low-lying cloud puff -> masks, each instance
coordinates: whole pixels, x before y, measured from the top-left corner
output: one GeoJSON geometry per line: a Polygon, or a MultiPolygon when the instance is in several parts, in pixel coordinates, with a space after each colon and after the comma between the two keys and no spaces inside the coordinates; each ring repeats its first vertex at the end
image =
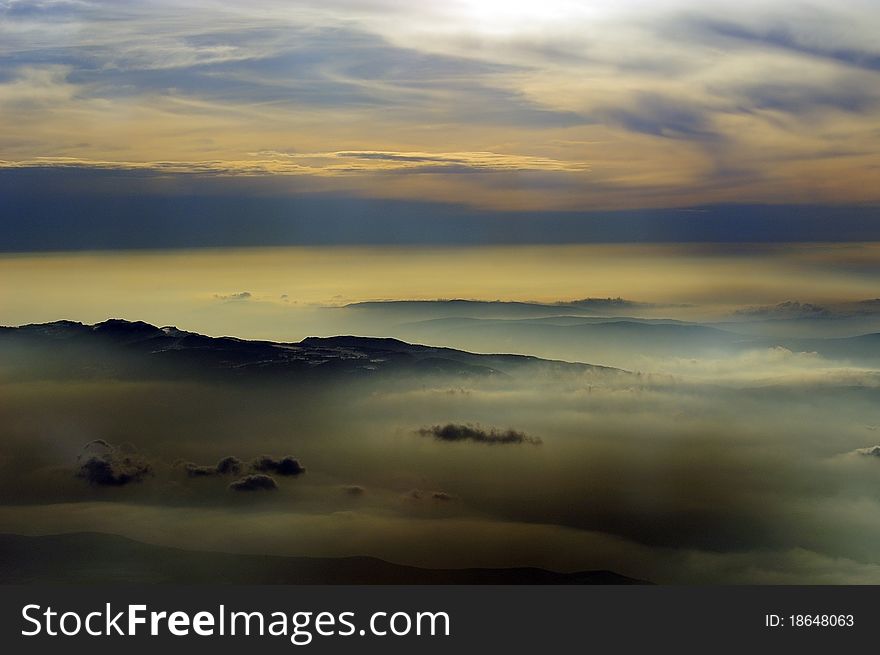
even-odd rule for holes
{"type": "Polygon", "coordinates": [[[199,465],[191,462],[186,462],[182,465],[188,477],[205,477],[215,475],[217,472],[216,467],[199,465]]]}
{"type": "Polygon", "coordinates": [[[263,474],[253,474],[233,482],[229,485],[229,489],[235,491],[241,491],[276,490],[278,487],[273,477],[263,474]]]}
{"type": "Polygon", "coordinates": [[[186,473],[190,477],[203,477],[217,475],[238,475],[242,470],[243,466],[241,460],[233,456],[228,456],[223,458],[214,466],[199,465],[191,462],[183,462],[182,465],[186,473]]]}
{"type": "Polygon", "coordinates": [[[798,301],[786,301],[773,306],[762,306],[741,308],[735,311],[733,315],[758,318],[779,317],[793,318],[802,317],[828,317],[832,315],[831,311],[825,307],[810,303],[802,303],[798,301]]]}
{"type": "Polygon", "coordinates": [[[229,300],[248,300],[252,298],[252,294],[246,290],[242,292],[233,293],[229,294],[215,294],[214,298],[218,300],[228,301],[229,300]]]}
{"type": "Polygon", "coordinates": [[[857,449],[854,452],[860,455],[865,456],[869,456],[880,457],[880,445],[876,445],[874,446],[857,449]]]}
{"type": "Polygon", "coordinates": [[[353,496],[363,496],[366,492],[365,488],[359,485],[348,485],[343,487],[343,491],[346,495],[353,496]]]}
{"type": "Polygon", "coordinates": [[[439,501],[449,501],[456,500],[456,496],[444,491],[438,491],[426,492],[420,489],[413,489],[405,494],[405,498],[413,500],[421,500],[429,496],[431,499],[439,501]]]}
{"type": "Polygon", "coordinates": [[[419,429],[417,433],[423,436],[431,436],[438,440],[451,442],[462,441],[470,441],[489,444],[517,444],[528,443],[534,445],[540,445],[543,441],[538,437],[534,437],[513,429],[499,430],[495,428],[485,429],[478,425],[449,423],[445,425],[438,425],[419,429]]]}
{"type": "Polygon", "coordinates": [[[132,482],[139,482],[146,476],[152,473],[152,465],[129,446],[116,447],[104,440],[98,439],[85,444],[83,452],[78,458],[81,463],[76,475],[94,485],[103,486],[123,486],[132,482]]]}
{"type": "Polygon", "coordinates": [[[273,472],[283,476],[295,476],[304,473],[306,469],[301,464],[298,459],[288,456],[278,460],[265,455],[258,458],[252,462],[252,468],[257,471],[264,472],[273,472]]]}
{"type": "Polygon", "coordinates": [[[560,301],[555,304],[564,307],[570,306],[574,307],[596,309],[627,309],[648,308],[656,306],[650,303],[639,302],[622,298],[618,297],[597,298],[592,297],[569,301],[560,301]]]}
{"type": "Polygon", "coordinates": [[[242,462],[237,458],[233,456],[228,456],[221,459],[218,463],[216,467],[217,472],[224,475],[229,474],[237,474],[241,472],[242,468],[242,462]]]}

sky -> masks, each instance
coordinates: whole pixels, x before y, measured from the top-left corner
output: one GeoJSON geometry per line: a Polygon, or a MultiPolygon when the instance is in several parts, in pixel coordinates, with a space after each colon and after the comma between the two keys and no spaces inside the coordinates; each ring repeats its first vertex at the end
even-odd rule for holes
{"type": "Polygon", "coordinates": [[[880,15],[870,0],[696,2],[691,0],[401,2],[393,0],[130,2],[79,0],[2,0],[0,12],[0,183],[6,207],[0,215],[0,251],[351,243],[526,243],[610,241],[880,241],[877,212],[880,195],[880,51],[876,44],[880,15]]]}

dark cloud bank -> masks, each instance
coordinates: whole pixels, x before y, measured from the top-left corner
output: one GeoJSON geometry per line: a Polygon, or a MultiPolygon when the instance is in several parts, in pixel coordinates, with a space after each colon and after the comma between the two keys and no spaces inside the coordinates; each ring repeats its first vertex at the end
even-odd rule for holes
{"type": "MultiPolygon", "coordinates": [[[[139,454],[130,446],[117,447],[102,439],[96,439],[86,444],[79,458],[80,464],[76,475],[94,485],[103,486],[122,486],[134,482],[140,482],[144,477],[153,473],[153,465],[139,454]]],[[[301,475],[306,470],[296,458],[288,456],[277,459],[264,454],[251,462],[249,468],[257,473],[249,474],[229,484],[229,490],[236,491],[276,490],[278,486],[274,478],[266,473],[289,477],[301,475]]],[[[216,465],[202,465],[191,462],[177,462],[174,466],[180,466],[190,478],[218,476],[239,476],[246,467],[236,456],[226,456],[218,461],[216,465]]],[[[346,488],[346,494],[359,495],[364,492],[362,487],[352,486],[346,488]]]]}
{"type": "Polygon", "coordinates": [[[456,496],[444,491],[435,491],[427,492],[420,489],[412,489],[404,496],[407,498],[420,501],[425,498],[429,497],[434,500],[439,501],[449,501],[456,500],[456,496]]]}
{"type": "MultiPolygon", "coordinates": [[[[244,470],[245,466],[241,460],[233,456],[223,457],[216,465],[202,465],[190,462],[180,463],[189,477],[205,477],[217,475],[238,475],[244,470]]],[[[274,473],[284,476],[295,476],[304,473],[306,469],[301,464],[298,459],[288,456],[277,459],[264,455],[252,461],[249,466],[251,470],[263,473],[274,473]]]]}
{"type": "Polygon", "coordinates": [[[243,470],[243,463],[237,458],[233,456],[228,456],[223,458],[214,466],[199,465],[191,462],[187,462],[183,463],[183,467],[189,477],[203,477],[217,475],[237,475],[243,470]]]}
{"type": "MultiPolygon", "coordinates": [[[[277,459],[264,455],[251,462],[250,469],[257,472],[231,482],[228,488],[233,491],[269,491],[276,490],[278,486],[274,478],[266,473],[272,473],[283,476],[296,476],[305,472],[305,468],[301,464],[298,459],[288,456],[277,459]]],[[[206,466],[189,463],[184,463],[184,469],[189,477],[202,477],[218,475],[239,475],[245,466],[237,457],[229,456],[220,460],[216,466],[206,466]]]]}
{"type": "Polygon", "coordinates": [[[521,444],[526,443],[539,446],[543,441],[538,437],[534,437],[513,429],[501,430],[494,428],[486,429],[478,425],[448,423],[444,425],[437,425],[417,430],[421,436],[430,436],[440,441],[452,442],[469,441],[494,445],[503,444],[521,444]]]}
{"type": "Polygon", "coordinates": [[[234,491],[246,491],[273,490],[277,490],[277,484],[273,477],[263,474],[254,474],[235,481],[230,484],[229,488],[234,491]]]}
{"type": "Polygon", "coordinates": [[[261,456],[252,462],[252,467],[254,470],[266,473],[271,472],[284,476],[294,476],[299,475],[305,472],[305,468],[300,464],[299,460],[289,456],[276,460],[268,456],[261,456]]]}
{"type": "MultiPolygon", "coordinates": [[[[290,476],[300,475],[306,471],[305,467],[296,458],[288,456],[276,459],[267,455],[262,455],[250,463],[251,470],[260,472],[247,475],[229,484],[229,489],[233,491],[273,491],[278,489],[278,484],[272,476],[265,474],[273,472],[277,475],[290,476]]],[[[244,467],[242,461],[236,457],[230,456],[222,459],[214,466],[204,466],[190,462],[184,463],[184,469],[189,477],[193,478],[217,475],[239,475],[244,467]]],[[[357,487],[350,487],[347,493],[356,494],[350,490],[357,487]]]]}
{"type": "MultiPolygon", "coordinates": [[[[572,211],[517,212],[476,210],[461,204],[365,198],[342,194],[306,194],[266,197],[252,180],[219,180],[200,176],[175,176],[174,181],[185,189],[161,191],[167,177],[147,172],[31,168],[0,171],[0,190],[8,218],[0,235],[0,252],[12,252],[302,245],[429,245],[484,244],[762,242],[778,243],[822,241],[836,242],[880,240],[880,224],[875,220],[877,207],[861,205],[792,205],[724,204],[682,208],[578,212],[572,211]],[[92,192],[98,187],[113,191],[104,195],[92,192]],[[245,230],[241,216],[249,216],[245,230]]],[[[237,300],[248,300],[239,293],[237,300]]]]}
{"type": "Polygon", "coordinates": [[[76,475],[84,479],[91,484],[99,486],[123,486],[133,482],[139,482],[146,476],[152,473],[152,464],[129,446],[116,447],[101,438],[87,443],[83,448],[83,452],[79,457],[80,465],[76,475]]]}

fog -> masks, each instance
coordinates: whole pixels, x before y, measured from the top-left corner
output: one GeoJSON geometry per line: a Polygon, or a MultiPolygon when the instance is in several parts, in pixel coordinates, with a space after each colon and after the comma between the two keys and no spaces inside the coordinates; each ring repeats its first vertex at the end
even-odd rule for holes
{"type": "MultiPolygon", "coordinates": [[[[270,375],[261,359],[225,363],[223,350],[206,364],[200,357],[214,346],[200,340],[192,353],[195,374],[161,365],[164,350],[89,350],[71,358],[51,342],[5,347],[0,365],[0,531],[27,534],[92,531],[116,533],[151,543],[229,552],[322,556],[365,555],[422,567],[538,566],[560,571],[604,569],[659,583],[880,583],[880,459],[875,448],[880,442],[880,306],[870,292],[877,279],[873,246],[770,248],[589,247],[524,250],[269,252],[4,257],[3,323],[14,324],[66,318],[93,322],[115,316],[205,333],[291,342],[309,335],[348,334],[387,337],[484,353],[519,353],[614,368],[563,368],[495,357],[437,365],[438,350],[402,369],[381,369],[387,357],[370,355],[363,367],[312,378],[306,364],[286,376],[270,375]],[[542,274],[524,286],[529,270],[542,274]]],[[[333,352],[357,362],[358,341],[333,352]]]]}
{"type": "MultiPolygon", "coordinates": [[[[8,325],[69,319],[91,323],[114,317],[180,327],[205,334],[292,341],[308,336],[351,333],[387,336],[388,329],[403,323],[439,317],[437,313],[404,317],[332,310],[351,303],[379,300],[430,300],[452,298],[552,303],[587,298],[618,298],[638,303],[636,307],[613,307],[600,314],[704,321],[748,318],[734,312],[770,308],[769,315],[751,314],[752,321],[771,318],[793,318],[772,314],[776,304],[794,300],[833,309],[843,304],[852,315],[871,308],[852,304],[876,297],[880,274],[877,244],[685,245],[619,245],[600,245],[441,248],[391,247],[361,248],[330,247],[0,255],[0,323],[8,325]]],[[[848,335],[869,332],[861,325],[849,330],[848,335]]],[[[596,307],[575,312],[594,316],[596,307]]],[[[495,318],[516,317],[496,313],[495,318]]],[[[793,336],[789,325],[783,334],[793,336]]]]}
{"type": "Polygon", "coordinates": [[[655,582],[879,582],[878,543],[880,510],[876,490],[880,459],[862,451],[880,441],[877,385],[798,379],[757,386],[695,382],[672,377],[609,373],[555,380],[450,378],[384,379],[324,384],[305,390],[283,385],[243,385],[194,381],[131,382],[94,380],[3,382],[0,400],[4,455],[0,467],[1,530],[29,534],[88,530],[112,532],[154,543],[220,551],[322,556],[371,555],[401,563],[433,567],[536,565],[558,570],[606,569],[655,582]],[[94,440],[143,464],[141,473],[122,483],[82,477],[84,446],[94,440]],[[276,486],[239,493],[232,485],[259,470],[276,486]],[[465,425],[482,438],[434,439],[431,429],[465,425]],[[278,461],[293,456],[306,471],[295,475],[279,475],[278,461]],[[528,435],[529,439],[486,442],[492,432],[528,435]],[[219,473],[218,463],[231,456],[241,461],[241,469],[219,473]],[[181,462],[215,469],[212,475],[189,475],[181,462]],[[274,466],[259,465],[262,456],[271,457],[274,466]]]}

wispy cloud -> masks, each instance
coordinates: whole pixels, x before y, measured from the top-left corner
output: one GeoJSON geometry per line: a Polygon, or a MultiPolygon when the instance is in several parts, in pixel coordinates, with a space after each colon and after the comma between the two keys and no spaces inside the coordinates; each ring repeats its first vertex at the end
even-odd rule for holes
{"type": "Polygon", "coordinates": [[[863,0],[821,1],[804,6],[780,0],[714,3],[711,13],[694,0],[595,2],[549,1],[535,4],[425,3],[326,1],[236,3],[216,0],[180,5],[160,0],[143,3],[0,1],[0,109],[8,119],[0,127],[4,167],[104,168],[174,174],[325,177],[318,189],[387,198],[458,201],[485,209],[595,209],[687,206],[720,202],[811,203],[880,202],[880,152],[877,30],[880,24],[872,5],[863,0]]]}
{"type": "Polygon", "coordinates": [[[83,168],[216,175],[335,175],[390,172],[398,173],[413,172],[506,172],[517,171],[584,172],[589,170],[589,165],[581,162],[568,162],[545,157],[487,152],[455,152],[449,153],[366,151],[353,151],[298,153],[264,151],[255,154],[255,159],[186,161],[124,161],[92,160],[69,157],[37,157],[29,160],[9,161],[0,160],[0,168],[83,168]]]}
{"type": "Polygon", "coordinates": [[[448,442],[462,442],[466,441],[493,445],[500,444],[523,444],[540,445],[543,441],[538,437],[533,437],[523,432],[511,429],[501,430],[494,428],[484,428],[478,425],[449,423],[444,425],[437,425],[417,430],[421,436],[430,436],[439,441],[448,442]]]}

